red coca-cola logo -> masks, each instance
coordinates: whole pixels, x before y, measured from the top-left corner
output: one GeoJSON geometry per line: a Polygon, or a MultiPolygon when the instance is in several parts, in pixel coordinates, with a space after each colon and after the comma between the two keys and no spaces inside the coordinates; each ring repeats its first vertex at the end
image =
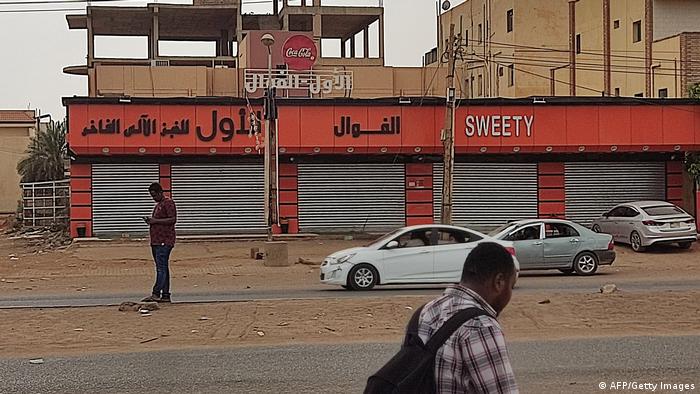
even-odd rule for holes
{"type": "Polygon", "coordinates": [[[282,49],[283,58],[289,69],[296,70],[306,70],[311,69],[315,62],[317,57],[317,49],[313,40],[307,36],[301,35],[296,35],[287,39],[282,49]]]}

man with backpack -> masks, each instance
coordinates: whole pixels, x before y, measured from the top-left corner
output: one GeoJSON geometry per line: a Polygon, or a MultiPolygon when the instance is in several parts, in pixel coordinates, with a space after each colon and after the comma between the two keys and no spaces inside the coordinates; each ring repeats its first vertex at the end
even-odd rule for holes
{"type": "Polygon", "coordinates": [[[484,242],[474,248],[466,259],[460,283],[446,289],[443,295],[420,308],[411,319],[402,348],[387,364],[368,380],[365,393],[518,393],[518,391],[501,327],[496,318],[510,301],[517,275],[512,255],[498,243],[484,242]]]}

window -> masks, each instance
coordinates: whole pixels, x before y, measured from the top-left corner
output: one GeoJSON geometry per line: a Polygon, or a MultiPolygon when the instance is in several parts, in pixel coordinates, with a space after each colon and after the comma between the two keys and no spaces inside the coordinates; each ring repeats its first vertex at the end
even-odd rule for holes
{"type": "Polygon", "coordinates": [[[430,237],[431,229],[419,229],[403,234],[395,240],[399,243],[398,248],[422,247],[431,245],[430,237]]]}
{"type": "Polygon", "coordinates": [[[634,97],[643,97],[643,93],[641,92],[634,94],[634,97]]]}
{"type": "Polygon", "coordinates": [[[482,43],[483,39],[483,37],[482,24],[478,24],[478,43],[482,43]]]}
{"type": "Polygon", "coordinates": [[[658,90],[658,97],[661,98],[667,98],[668,96],[668,90],[667,88],[663,88],[658,90]]]}
{"type": "Polygon", "coordinates": [[[624,217],[631,218],[635,217],[639,215],[639,213],[637,210],[630,207],[622,207],[622,216],[624,217]]]}
{"type": "Polygon", "coordinates": [[[474,96],[474,85],[475,81],[474,76],[471,76],[470,81],[469,90],[470,88],[470,98],[473,98],[474,96]]]}
{"type": "Polygon", "coordinates": [[[620,20],[615,20],[613,23],[614,30],[615,29],[619,29],[620,25],[620,20]]]}
{"type": "Polygon", "coordinates": [[[642,36],[641,21],[637,21],[633,22],[633,41],[634,43],[639,42],[642,40],[642,36]]]}
{"type": "Polygon", "coordinates": [[[607,214],[608,217],[624,217],[624,207],[618,207],[616,208],[615,208],[609,212],[607,214]]]}
{"type": "Polygon", "coordinates": [[[483,80],[482,75],[479,75],[478,78],[478,94],[480,98],[483,94],[483,80]]]}
{"type": "Polygon", "coordinates": [[[514,86],[514,65],[512,64],[508,66],[508,86],[514,86]]]}
{"type": "Polygon", "coordinates": [[[643,209],[648,215],[653,216],[663,216],[678,215],[682,215],[687,214],[682,210],[675,206],[654,206],[652,207],[644,207],[643,209]]]}
{"type": "Polygon", "coordinates": [[[539,225],[528,226],[518,230],[510,234],[505,240],[512,241],[516,241],[537,240],[541,238],[541,225],[537,224],[539,225]]]}
{"type": "Polygon", "coordinates": [[[464,36],[465,44],[465,45],[469,46],[470,45],[469,38],[469,30],[465,30],[464,36]]]}
{"type": "Polygon", "coordinates": [[[475,234],[473,234],[468,232],[449,229],[437,229],[437,245],[459,244],[464,243],[474,242],[483,239],[475,234]]]}
{"type": "Polygon", "coordinates": [[[507,11],[507,32],[512,32],[513,30],[513,9],[511,9],[507,11]]]}
{"type": "Polygon", "coordinates": [[[576,53],[579,54],[581,53],[581,34],[577,34],[575,39],[576,53]]]}
{"type": "Polygon", "coordinates": [[[621,96],[620,95],[620,88],[618,87],[617,86],[614,90],[616,98],[617,97],[621,96]]]}
{"type": "Polygon", "coordinates": [[[545,223],[545,230],[546,238],[554,238],[575,237],[581,235],[574,228],[566,224],[562,223],[545,223]]]}

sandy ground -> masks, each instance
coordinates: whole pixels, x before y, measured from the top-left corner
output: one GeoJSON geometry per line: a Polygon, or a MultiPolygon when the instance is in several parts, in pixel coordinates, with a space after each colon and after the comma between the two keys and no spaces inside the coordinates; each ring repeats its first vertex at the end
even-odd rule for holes
{"type": "MultiPolygon", "coordinates": [[[[211,347],[248,346],[302,343],[396,342],[400,341],[406,323],[415,308],[428,300],[426,296],[383,299],[364,299],[294,300],[228,303],[167,305],[145,317],[138,312],[121,312],[115,307],[0,310],[0,347],[3,357],[40,357],[59,355],[211,347]]],[[[516,296],[500,318],[509,341],[606,336],[665,335],[700,335],[700,292],[691,292],[588,294],[550,294],[545,297],[533,294],[516,296]],[[540,303],[548,298],[550,303],[540,303]]]]}
{"type": "MultiPolygon", "coordinates": [[[[68,249],[48,251],[29,250],[25,240],[12,240],[0,236],[0,297],[53,295],[85,292],[96,296],[101,294],[148,293],[154,280],[153,264],[148,243],[133,241],[72,244],[68,249]]],[[[179,292],[228,291],[278,289],[301,289],[318,288],[318,266],[298,264],[283,268],[264,267],[261,261],[249,258],[250,248],[263,246],[262,242],[228,241],[224,242],[181,242],[176,247],[171,258],[171,278],[173,295],[179,292]]],[[[617,247],[618,257],[613,267],[601,267],[599,279],[621,283],[625,280],[686,280],[693,277],[700,277],[700,246],[695,246],[691,251],[681,251],[673,247],[659,248],[643,254],[636,254],[626,247],[617,247]]],[[[289,260],[296,263],[300,257],[318,265],[328,254],[346,248],[366,244],[366,240],[345,241],[341,240],[318,239],[289,242],[289,260]]],[[[534,281],[546,278],[527,278],[534,281]]],[[[591,278],[576,278],[580,280],[591,280],[591,278]]],[[[549,275],[560,275],[555,271],[549,275]]]]}

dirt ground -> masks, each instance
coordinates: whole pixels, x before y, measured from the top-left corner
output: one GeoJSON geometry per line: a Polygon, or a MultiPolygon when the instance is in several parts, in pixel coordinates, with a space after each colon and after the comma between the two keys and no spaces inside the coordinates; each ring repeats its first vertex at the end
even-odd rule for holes
{"type": "MultiPolygon", "coordinates": [[[[121,312],[115,307],[0,310],[0,346],[4,357],[40,357],[92,353],[145,351],[188,348],[273,345],[301,343],[398,342],[413,309],[430,299],[426,296],[410,297],[310,300],[289,300],[229,303],[167,305],[145,317],[138,312],[121,312]]],[[[700,335],[700,291],[689,292],[590,294],[550,294],[543,296],[531,294],[516,296],[500,318],[509,341],[573,338],[578,337],[655,335],[700,335]]]]}
{"type": "MultiPolygon", "coordinates": [[[[299,343],[399,341],[408,318],[414,308],[428,300],[430,296],[378,297],[167,305],[148,316],[135,312],[119,312],[116,307],[29,309],[0,309],[0,348],[4,357],[35,357],[92,352],[123,352],[198,347],[249,346],[299,343]]],[[[681,281],[700,277],[700,245],[688,252],[666,247],[638,255],[625,247],[617,247],[618,259],[612,267],[601,267],[601,274],[588,278],[562,276],[558,273],[532,276],[520,279],[536,288],[538,281],[588,280],[597,285],[610,282],[621,284],[622,292],[609,295],[544,291],[517,293],[501,318],[509,341],[579,337],[633,335],[700,335],[700,290],[650,293],[624,291],[624,281],[681,281]]],[[[153,265],[147,243],[134,241],[74,244],[64,249],[44,251],[28,246],[26,240],[13,240],[0,237],[0,297],[45,296],[85,293],[96,296],[103,294],[148,293],[153,281],[153,265]]],[[[261,242],[228,241],[224,242],[181,242],[174,251],[171,265],[174,294],[189,292],[325,288],[318,283],[318,265],[298,264],[284,268],[268,268],[249,256],[251,247],[263,247],[261,242]]],[[[325,256],[338,250],[368,243],[364,240],[315,239],[289,242],[289,259],[294,262],[301,258],[319,265],[325,256]]]]}
{"type": "MultiPolygon", "coordinates": [[[[0,239],[0,298],[65,294],[84,292],[94,295],[107,294],[148,293],[154,278],[154,269],[149,247],[145,241],[79,243],[60,250],[45,251],[28,249],[26,240],[12,240],[3,235],[0,239]]],[[[302,258],[313,265],[298,264],[283,268],[263,267],[262,261],[250,259],[250,248],[263,246],[262,242],[231,241],[215,242],[180,242],[174,250],[171,261],[172,290],[175,297],[178,293],[210,291],[215,292],[274,289],[299,289],[322,288],[318,281],[318,265],[328,254],[346,248],[366,244],[366,240],[349,241],[325,239],[289,241],[289,258],[293,263],[302,258]]],[[[578,280],[623,282],[627,280],[686,280],[690,277],[700,277],[700,246],[696,245],[691,251],[681,251],[672,247],[656,249],[644,254],[633,253],[628,247],[617,247],[618,259],[612,267],[601,267],[600,272],[606,274],[578,280]]],[[[532,281],[548,278],[527,278],[532,281]]]]}

